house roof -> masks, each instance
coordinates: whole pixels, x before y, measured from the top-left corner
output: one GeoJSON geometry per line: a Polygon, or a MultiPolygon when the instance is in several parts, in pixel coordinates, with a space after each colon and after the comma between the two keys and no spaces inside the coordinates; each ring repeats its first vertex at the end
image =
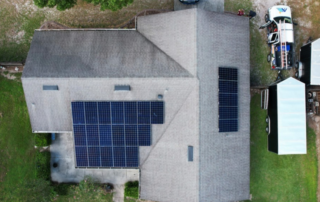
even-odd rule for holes
{"type": "Polygon", "coordinates": [[[313,85],[320,85],[320,39],[317,39],[311,43],[311,54],[310,75],[311,79],[310,84],[313,85]]]}
{"type": "Polygon", "coordinates": [[[119,31],[119,30],[88,31],[76,30],[71,31],[63,30],[58,30],[54,31],[35,31],[31,46],[25,66],[25,70],[22,76],[26,78],[32,77],[69,78],[94,78],[98,77],[105,78],[142,77],[187,77],[191,75],[182,67],[138,32],[134,30],[119,31]]]}
{"type": "Polygon", "coordinates": [[[70,102],[78,100],[106,100],[111,101],[126,100],[156,100],[158,94],[162,94],[165,105],[165,124],[152,125],[152,147],[140,147],[140,198],[158,201],[223,201],[235,201],[249,198],[250,188],[250,114],[249,105],[250,101],[249,82],[250,67],[249,58],[249,22],[247,18],[234,15],[209,12],[198,8],[138,18],[138,31],[57,31],[35,32],[22,79],[33,131],[72,131],[71,112],[70,102]],[[238,69],[239,79],[238,99],[239,115],[239,131],[230,133],[219,133],[218,118],[218,67],[233,67],[238,69]],[[131,85],[131,92],[114,92],[114,85],[125,85],[131,85]],[[59,91],[42,91],[42,85],[59,85],[59,91]],[[194,146],[194,162],[188,162],[188,146],[194,146]],[[73,65],[68,62],[68,58],[72,59],[74,55],[81,61],[73,65]],[[65,55],[65,59],[60,61],[55,55],[65,55]]]}
{"type": "Polygon", "coordinates": [[[299,81],[291,77],[277,84],[277,93],[278,99],[277,98],[278,127],[278,155],[293,154],[306,154],[307,152],[306,126],[305,97],[305,84],[299,81]]]}

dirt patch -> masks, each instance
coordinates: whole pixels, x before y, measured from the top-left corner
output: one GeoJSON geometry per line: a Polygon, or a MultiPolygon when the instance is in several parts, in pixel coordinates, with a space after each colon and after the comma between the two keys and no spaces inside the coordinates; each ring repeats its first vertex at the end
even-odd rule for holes
{"type": "Polygon", "coordinates": [[[43,30],[56,29],[68,29],[70,28],[66,26],[61,24],[54,21],[48,21],[44,23],[44,25],[43,23],[39,29],[43,30]]]}
{"type": "Polygon", "coordinates": [[[319,202],[320,200],[320,116],[314,116],[312,117],[308,117],[308,124],[310,128],[311,128],[315,131],[316,135],[316,145],[317,149],[318,167],[318,182],[317,197],[319,202]]]}

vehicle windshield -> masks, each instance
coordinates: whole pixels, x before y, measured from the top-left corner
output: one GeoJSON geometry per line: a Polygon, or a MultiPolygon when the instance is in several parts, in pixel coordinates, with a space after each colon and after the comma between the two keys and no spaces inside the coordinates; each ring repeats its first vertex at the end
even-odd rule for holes
{"type": "Polygon", "coordinates": [[[292,23],[292,22],[291,18],[287,17],[275,17],[274,19],[278,24],[281,19],[281,22],[285,21],[283,22],[287,23],[292,23]]]}

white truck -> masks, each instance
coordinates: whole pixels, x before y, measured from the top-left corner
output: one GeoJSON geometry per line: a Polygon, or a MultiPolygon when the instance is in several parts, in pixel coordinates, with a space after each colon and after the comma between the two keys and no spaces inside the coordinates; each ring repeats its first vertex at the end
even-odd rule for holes
{"type": "Polygon", "coordinates": [[[267,42],[270,47],[270,52],[267,57],[267,61],[271,63],[271,69],[276,70],[291,69],[294,63],[294,39],[293,24],[290,7],[282,5],[277,5],[279,6],[274,6],[268,9],[268,13],[265,16],[265,24],[259,27],[259,29],[267,28],[267,42]]]}

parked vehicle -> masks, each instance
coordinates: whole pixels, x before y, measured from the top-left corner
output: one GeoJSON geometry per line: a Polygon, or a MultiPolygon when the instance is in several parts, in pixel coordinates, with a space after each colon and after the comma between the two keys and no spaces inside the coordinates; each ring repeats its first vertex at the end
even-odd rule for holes
{"type": "Polygon", "coordinates": [[[198,0],[178,0],[182,3],[187,4],[194,4],[200,1],[198,0]]]}
{"type": "Polygon", "coordinates": [[[267,57],[267,61],[271,63],[271,69],[276,70],[291,69],[294,63],[294,42],[293,25],[290,7],[281,5],[279,6],[274,6],[268,9],[268,13],[265,16],[265,24],[259,27],[259,29],[267,28],[267,42],[270,47],[270,52],[267,57]]]}

